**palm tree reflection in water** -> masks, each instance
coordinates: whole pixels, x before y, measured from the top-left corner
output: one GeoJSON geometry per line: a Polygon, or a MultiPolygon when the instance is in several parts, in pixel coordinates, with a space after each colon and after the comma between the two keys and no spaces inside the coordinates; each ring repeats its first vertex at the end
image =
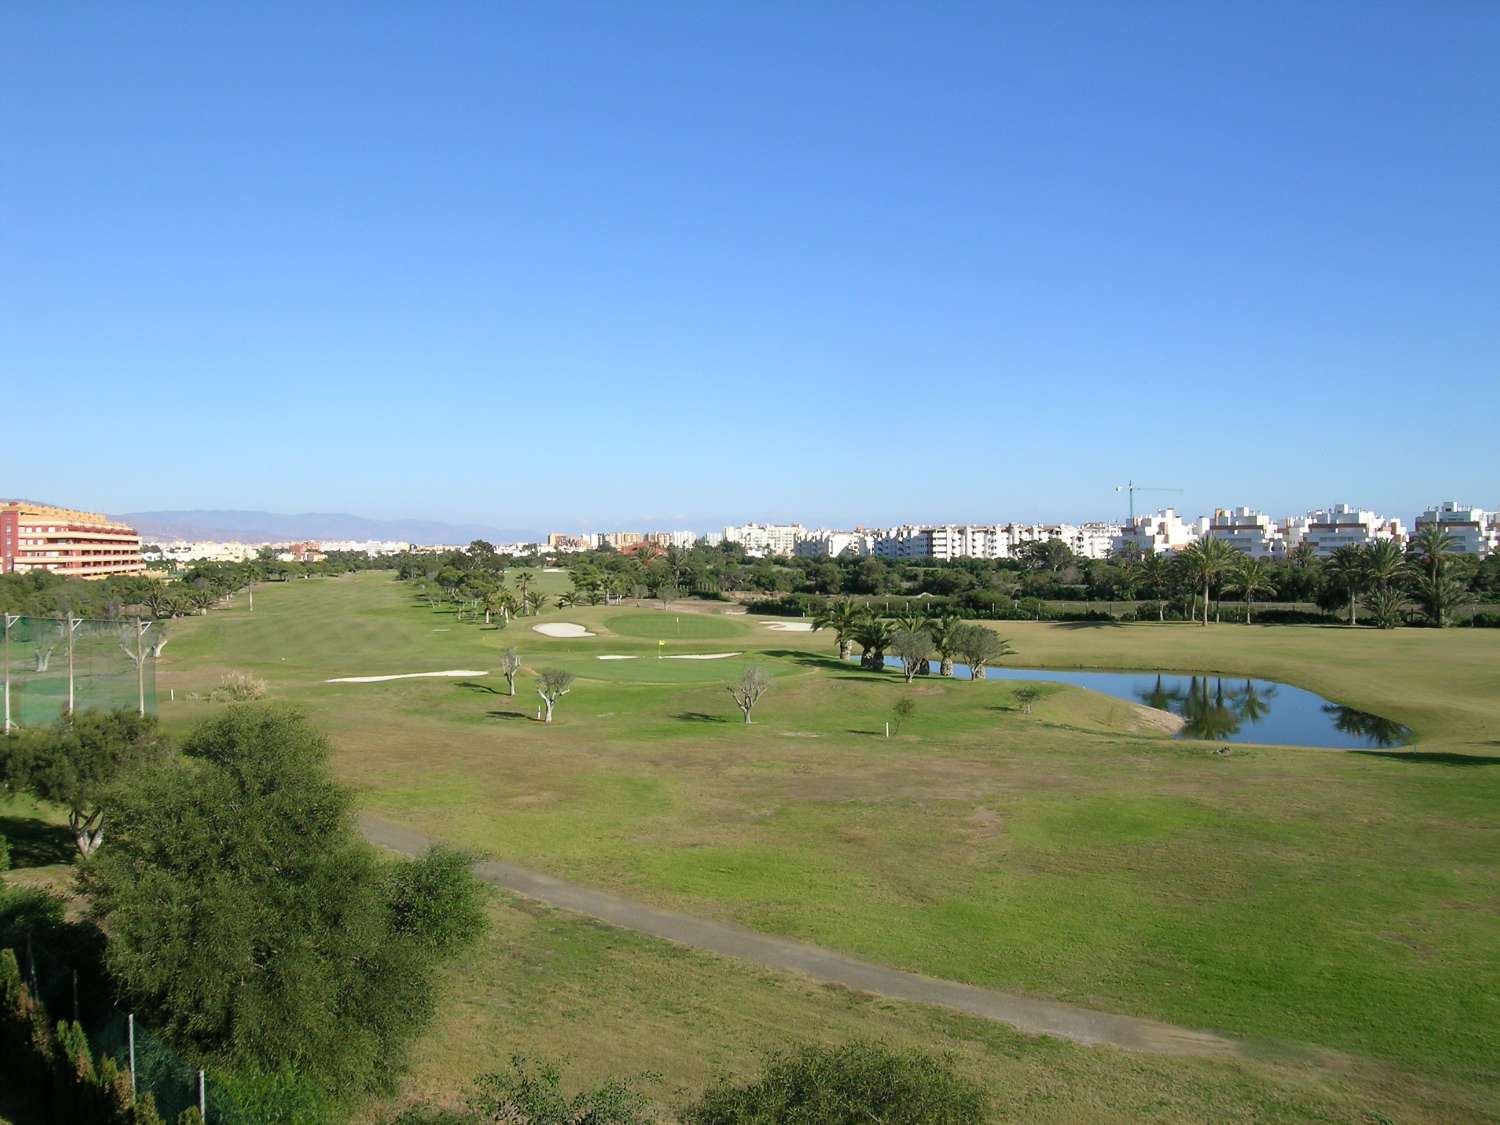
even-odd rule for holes
{"type": "Polygon", "coordinates": [[[1334,727],[1341,732],[1366,738],[1373,746],[1382,748],[1405,744],[1408,736],[1407,728],[1402,724],[1386,718],[1337,704],[1325,704],[1321,710],[1332,717],[1334,727]]]}
{"type": "Polygon", "coordinates": [[[1186,688],[1170,688],[1159,675],[1152,687],[1137,694],[1140,701],[1148,706],[1176,714],[1185,719],[1182,736],[1199,740],[1224,741],[1236,734],[1244,723],[1256,724],[1270,714],[1272,701],[1276,693],[1276,685],[1258,685],[1248,679],[1241,686],[1227,685],[1222,677],[1190,676],[1186,688]]]}

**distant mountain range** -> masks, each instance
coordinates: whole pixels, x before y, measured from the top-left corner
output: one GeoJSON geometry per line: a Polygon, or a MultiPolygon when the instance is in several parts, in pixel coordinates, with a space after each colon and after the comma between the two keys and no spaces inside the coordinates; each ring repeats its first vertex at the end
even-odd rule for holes
{"type": "Polygon", "coordinates": [[[253,542],[299,540],[364,540],[407,541],[419,544],[466,544],[478,538],[496,543],[535,542],[541,538],[531,529],[507,529],[475,524],[456,524],[420,519],[373,519],[342,513],[281,514],[262,511],[224,510],[172,510],[115,514],[111,516],[134,527],[147,542],[164,539],[221,540],[253,542]]]}

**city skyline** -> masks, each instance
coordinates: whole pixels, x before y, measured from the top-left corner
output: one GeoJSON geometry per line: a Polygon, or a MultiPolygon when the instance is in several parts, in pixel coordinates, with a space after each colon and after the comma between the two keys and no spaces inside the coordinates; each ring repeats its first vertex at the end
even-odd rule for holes
{"type": "Polygon", "coordinates": [[[1496,223],[1500,160],[1487,126],[1500,111],[1500,14],[1492,7],[1336,3],[1274,9],[1068,10],[957,5],[944,8],[367,8],[358,19],[273,4],[237,13],[182,6],[89,12],[14,5],[0,15],[0,121],[15,157],[0,193],[7,235],[0,275],[0,352],[14,416],[58,422],[11,427],[0,460],[10,491],[122,510],[211,507],[341,511],[527,526],[785,518],[822,522],[1114,518],[1124,478],[1184,487],[1183,508],[1242,502],[1281,512],[1342,500],[1409,512],[1439,496],[1490,504],[1494,449],[1456,429],[1500,410],[1496,223]]]}

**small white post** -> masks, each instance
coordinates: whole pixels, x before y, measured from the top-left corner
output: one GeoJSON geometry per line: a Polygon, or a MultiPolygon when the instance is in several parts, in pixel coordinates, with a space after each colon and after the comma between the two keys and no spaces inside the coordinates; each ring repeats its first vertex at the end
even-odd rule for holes
{"type": "Polygon", "coordinates": [[[169,688],[169,702],[175,702],[175,688],[169,688]]]}
{"type": "Polygon", "coordinates": [[[249,611],[253,612],[253,590],[247,591],[248,597],[248,604],[249,611]]]}
{"type": "Polygon", "coordinates": [[[136,1092],[136,1060],[134,1026],[134,1016],[133,1012],[128,1015],[129,1066],[132,1097],[136,1092]]]}
{"type": "Polygon", "coordinates": [[[885,726],[885,737],[888,739],[890,736],[890,725],[889,721],[886,721],[885,726]]]}
{"type": "Polygon", "coordinates": [[[201,1068],[198,1072],[198,1103],[201,1119],[206,1122],[205,1074],[201,1068]]]}

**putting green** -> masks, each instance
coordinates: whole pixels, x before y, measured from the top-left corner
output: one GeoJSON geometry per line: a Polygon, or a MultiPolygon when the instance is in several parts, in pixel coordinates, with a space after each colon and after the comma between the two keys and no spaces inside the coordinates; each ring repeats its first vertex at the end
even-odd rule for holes
{"type": "Polygon", "coordinates": [[[605,626],[616,635],[652,639],[707,639],[740,636],[747,631],[746,626],[723,617],[698,613],[680,613],[672,611],[645,611],[615,615],[605,619],[605,626]]]}

